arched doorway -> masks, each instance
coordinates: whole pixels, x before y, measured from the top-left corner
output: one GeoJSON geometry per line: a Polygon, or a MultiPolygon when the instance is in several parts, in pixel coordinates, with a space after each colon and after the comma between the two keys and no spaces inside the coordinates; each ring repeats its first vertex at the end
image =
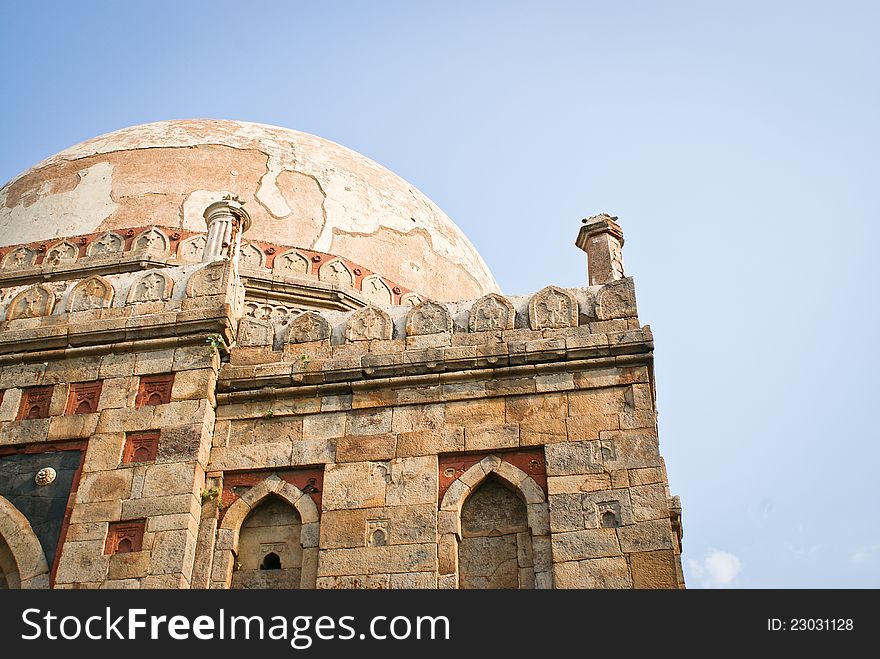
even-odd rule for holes
{"type": "Polygon", "coordinates": [[[459,587],[463,589],[498,588],[534,588],[534,560],[526,506],[511,487],[492,473],[469,496],[462,507],[461,516],[461,541],[459,547],[459,587]]]}

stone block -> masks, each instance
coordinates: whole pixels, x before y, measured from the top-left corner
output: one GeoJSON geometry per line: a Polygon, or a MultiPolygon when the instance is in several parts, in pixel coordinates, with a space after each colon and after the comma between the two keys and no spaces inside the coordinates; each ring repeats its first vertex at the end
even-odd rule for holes
{"type": "Polygon", "coordinates": [[[204,463],[207,459],[208,443],[211,437],[205,430],[204,423],[162,428],[156,460],[157,463],[184,462],[197,460],[204,463]]]}
{"type": "Polygon", "coordinates": [[[635,486],[630,489],[630,494],[632,503],[633,519],[636,522],[664,519],[669,517],[668,497],[666,487],[661,483],[647,485],[635,486]]]}
{"type": "Polygon", "coordinates": [[[626,560],[622,557],[609,557],[559,563],[554,564],[554,587],[559,588],[597,588],[601,589],[620,588],[632,588],[632,581],[626,560]]]}
{"type": "Polygon", "coordinates": [[[536,391],[539,393],[544,392],[567,391],[574,388],[574,381],[572,373],[553,373],[555,374],[541,375],[535,377],[536,391]]]}
{"type": "Polygon", "coordinates": [[[409,544],[403,545],[327,550],[322,552],[318,570],[318,576],[358,575],[379,574],[387,573],[434,572],[437,568],[437,549],[434,543],[428,544],[409,544]]]}
{"type": "Polygon", "coordinates": [[[347,411],[352,409],[352,397],[351,393],[346,395],[340,395],[326,396],[322,396],[320,410],[322,412],[347,411]]]}
{"type": "Polygon", "coordinates": [[[138,352],[135,353],[134,375],[148,375],[168,373],[172,372],[175,348],[164,349],[138,352]]]}
{"type": "Polygon", "coordinates": [[[184,370],[197,369],[211,369],[215,371],[219,370],[220,366],[220,357],[217,351],[213,346],[207,345],[196,345],[194,346],[184,346],[175,348],[171,371],[179,372],[184,370]]]}
{"type": "Polygon", "coordinates": [[[398,457],[406,457],[426,455],[435,455],[439,453],[463,451],[465,447],[464,428],[439,428],[435,429],[400,433],[397,437],[396,453],[398,457]]]}
{"type": "Polygon", "coordinates": [[[622,555],[616,532],[613,528],[599,528],[553,534],[552,539],[552,550],[554,563],[622,555]]]}
{"type": "Polygon", "coordinates": [[[674,553],[672,550],[659,550],[648,552],[639,552],[630,554],[630,561],[632,573],[633,588],[640,589],[674,589],[678,587],[674,553]]]}
{"type": "Polygon", "coordinates": [[[505,417],[505,402],[503,398],[490,398],[492,399],[474,400],[447,403],[446,408],[446,427],[453,426],[473,427],[480,425],[501,424],[505,417]]]}
{"type": "Polygon", "coordinates": [[[572,417],[584,416],[618,414],[625,411],[625,389],[618,387],[611,388],[584,390],[569,392],[568,397],[569,408],[568,415],[572,417]]]}
{"type": "Polygon", "coordinates": [[[125,433],[121,432],[95,434],[89,439],[84,462],[84,472],[90,472],[112,470],[119,466],[125,441],[125,433]]]}
{"type": "Polygon", "coordinates": [[[359,462],[357,463],[328,464],[324,475],[322,500],[324,511],[332,510],[376,507],[384,506],[387,482],[391,477],[391,469],[389,463],[379,462],[359,462]]]}
{"type": "Polygon", "coordinates": [[[619,429],[619,415],[613,414],[594,414],[596,415],[578,416],[570,417],[565,420],[566,424],[567,438],[570,441],[584,441],[588,440],[599,439],[601,432],[606,431],[613,431],[619,429]]]}
{"type": "Polygon", "coordinates": [[[389,584],[390,589],[437,589],[437,576],[435,572],[417,572],[413,573],[391,574],[389,584]]]}
{"type": "Polygon", "coordinates": [[[181,462],[179,463],[158,464],[147,466],[146,471],[142,497],[160,497],[181,494],[199,494],[200,486],[196,484],[201,478],[201,470],[195,462],[181,462]]]}
{"type": "Polygon", "coordinates": [[[93,435],[97,427],[99,416],[98,414],[78,414],[80,415],[62,416],[56,416],[50,419],[49,427],[47,433],[47,438],[49,441],[58,440],[64,440],[80,438],[88,438],[93,435]]]}
{"type": "Polygon", "coordinates": [[[143,519],[159,515],[182,514],[188,513],[195,517],[200,515],[201,507],[200,501],[194,494],[177,494],[179,495],[161,496],[123,501],[121,519],[143,519]]]}
{"type": "Polygon", "coordinates": [[[144,551],[139,552],[119,553],[110,556],[107,578],[111,580],[136,579],[147,575],[150,562],[150,552],[144,551]]]}
{"type": "Polygon", "coordinates": [[[601,490],[608,490],[612,488],[610,475],[606,473],[592,473],[570,476],[553,476],[549,477],[547,482],[549,494],[576,493],[589,492],[601,490]]]}
{"type": "Polygon", "coordinates": [[[652,429],[656,427],[656,413],[652,410],[634,410],[636,411],[624,412],[619,415],[621,430],[642,429],[652,429]]]}
{"type": "Polygon", "coordinates": [[[107,534],[108,526],[108,522],[84,522],[86,523],[69,524],[65,538],[65,542],[75,542],[89,540],[98,540],[103,541],[107,534]]]}
{"type": "Polygon", "coordinates": [[[545,448],[547,476],[564,476],[603,472],[604,470],[601,464],[595,461],[594,457],[595,447],[594,442],[564,442],[549,445],[545,448]]]}
{"type": "Polygon", "coordinates": [[[60,584],[67,583],[101,582],[106,578],[109,566],[110,556],[103,554],[104,539],[64,543],[56,574],[56,583],[60,584]]]}
{"type": "Polygon", "coordinates": [[[211,450],[209,466],[209,471],[219,471],[274,468],[290,466],[292,464],[293,444],[287,440],[273,443],[239,445],[226,447],[215,447],[211,450]]]}
{"type": "Polygon", "coordinates": [[[334,462],[337,451],[337,439],[302,439],[292,442],[291,447],[290,462],[291,466],[302,466],[320,464],[324,464],[334,462]]]}
{"type": "Polygon", "coordinates": [[[361,589],[376,590],[389,588],[390,575],[386,574],[376,574],[374,575],[346,576],[327,576],[317,577],[317,589],[361,589]]]}
{"type": "Polygon", "coordinates": [[[90,503],[78,503],[75,505],[71,515],[71,524],[99,522],[116,521],[121,518],[122,504],[123,503],[119,500],[90,503]]]}
{"type": "Polygon", "coordinates": [[[153,575],[159,575],[181,573],[187,581],[191,578],[195,548],[195,535],[188,530],[174,530],[154,533],[149,572],[153,575]]]}
{"type": "Polygon", "coordinates": [[[519,426],[515,424],[494,424],[490,425],[480,425],[465,428],[465,449],[469,451],[478,450],[492,450],[506,448],[511,448],[519,446],[519,426]]]}
{"type": "Polygon", "coordinates": [[[520,432],[520,446],[540,446],[546,444],[557,442],[563,442],[568,440],[568,430],[565,418],[549,418],[524,421],[519,424],[520,432]]]}
{"type": "Polygon", "coordinates": [[[355,410],[351,411],[348,415],[346,430],[348,435],[371,435],[382,434],[391,432],[392,413],[392,408],[381,408],[379,409],[355,410]]]}
{"type": "Polygon", "coordinates": [[[395,457],[396,449],[396,437],[391,434],[382,434],[378,435],[352,436],[341,437],[337,442],[336,449],[336,462],[353,462],[383,460],[389,460],[395,457]]]}
{"type": "Polygon", "coordinates": [[[436,505],[438,496],[438,468],[436,456],[399,458],[391,461],[391,476],[387,486],[385,503],[389,506],[414,506],[420,504],[429,504],[436,505]]]}
{"type": "Polygon", "coordinates": [[[638,552],[673,549],[674,545],[670,521],[666,519],[638,523],[618,528],[617,531],[621,547],[624,552],[638,552]]]}
{"type": "Polygon", "coordinates": [[[127,499],[130,495],[132,482],[132,472],[128,469],[118,469],[120,470],[86,473],[82,475],[77,492],[76,503],[92,503],[127,499]]]}
{"type": "Polygon", "coordinates": [[[334,413],[327,413],[305,416],[303,419],[303,437],[307,439],[322,439],[343,437],[346,433],[346,424],[347,414],[343,412],[338,412],[334,413]]]}
{"type": "Polygon", "coordinates": [[[175,373],[171,396],[171,400],[184,400],[206,398],[213,401],[216,384],[216,372],[210,368],[189,370],[175,373]]]}
{"type": "Polygon", "coordinates": [[[107,378],[103,382],[99,404],[99,410],[114,408],[130,408],[134,407],[137,390],[137,379],[130,377],[116,377],[114,378],[107,378]]]}
{"type": "Polygon", "coordinates": [[[445,422],[445,412],[446,408],[444,404],[433,404],[429,405],[415,405],[401,406],[393,408],[391,432],[400,433],[439,429],[443,427],[445,422]]]}
{"type": "Polygon", "coordinates": [[[526,421],[540,421],[564,418],[567,414],[568,406],[567,394],[552,393],[540,395],[510,397],[505,400],[505,423],[520,423],[526,421]]]}
{"type": "Polygon", "coordinates": [[[650,484],[659,483],[663,481],[662,473],[659,467],[647,467],[649,468],[635,469],[629,469],[629,480],[632,486],[646,485],[650,484]]]}
{"type": "Polygon", "coordinates": [[[13,421],[18,413],[21,400],[21,389],[17,388],[11,388],[3,391],[3,397],[0,403],[0,421],[13,421]]]}
{"type": "Polygon", "coordinates": [[[0,425],[0,445],[29,444],[45,441],[48,436],[48,431],[51,419],[45,418],[43,419],[38,419],[4,422],[0,425]]]}
{"type": "Polygon", "coordinates": [[[559,533],[586,529],[581,494],[558,494],[549,496],[550,529],[552,533],[559,533]]]}

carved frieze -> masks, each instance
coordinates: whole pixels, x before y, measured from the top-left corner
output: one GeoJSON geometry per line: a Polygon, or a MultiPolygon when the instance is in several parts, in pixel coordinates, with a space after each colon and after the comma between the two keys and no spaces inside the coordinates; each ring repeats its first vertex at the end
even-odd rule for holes
{"type": "Polygon", "coordinates": [[[354,285],[354,275],[341,259],[337,258],[327,262],[320,267],[318,276],[319,280],[350,287],[354,285]]]}
{"type": "Polygon", "coordinates": [[[307,312],[302,314],[290,323],[288,337],[288,341],[292,343],[299,343],[317,341],[328,339],[330,335],[330,328],[327,320],[318,314],[313,312],[307,312]]]}
{"type": "Polygon", "coordinates": [[[228,268],[228,261],[216,261],[196,271],[190,276],[187,286],[187,295],[190,297],[199,297],[221,295],[225,293],[225,285],[228,268]]]}
{"type": "Polygon", "coordinates": [[[78,253],[78,248],[72,244],[66,241],[61,242],[49,248],[44,259],[44,265],[55,266],[76,261],[78,253]]]}
{"type": "Polygon", "coordinates": [[[249,243],[241,247],[239,255],[239,267],[247,269],[259,269],[264,267],[265,259],[265,253],[258,246],[249,243]]]}
{"type": "Polygon", "coordinates": [[[367,299],[374,304],[381,306],[386,306],[392,304],[393,296],[390,286],[378,275],[374,274],[364,278],[361,284],[361,290],[367,299]]]}
{"type": "Polygon", "coordinates": [[[273,268],[273,274],[285,276],[307,275],[310,271],[310,262],[306,257],[295,250],[290,250],[279,255],[274,259],[273,268]]]}
{"type": "Polygon", "coordinates": [[[90,244],[87,252],[90,257],[101,258],[112,256],[122,253],[124,246],[124,240],[122,236],[111,232],[106,232],[90,244]]]}
{"type": "Polygon", "coordinates": [[[469,319],[469,331],[474,332],[495,331],[511,329],[514,327],[515,314],[512,304],[503,296],[495,294],[488,294],[475,302],[471,309],[469,319]]]}
{"type": "Polygon", "coordinates": [[[156,271],[154,271],[145,275],[132,284],[127,301],[129,304],[147,302],[161,301],[169,298],[173,288],[173,282],[168,276],[156,271]]]}
{"type": "Polygon", "coordinates": [[[112,285],[105,279],[99,276],[93,276],[77,284],[71,294],[69,307],[69,311],[74,312],[96,309],[106,308],[111,306],[114,293],[112,285]]]}
{"type": "Polygon", "coordinates": [[[133,241],[132,248],[138,251],[147,251],[165,253],[169,250],[169,242],[167,236],[162,232],[154,227],[143,232],[133,241]]]}
{"type": "Polygon", "coordinates": [[[54,308],[55,300],[55,293],[47,285],[35,285],[19,293],[10,303],[7,315],[7,320],[47,316],[51,314],[54,308]]]}
{"type": "Polygon", "coordinates": [[[529,320],[530,328],[534,330],[570,327],[577,326],[577,302],[571,293],[561,288],[554,286],[548,286],[534,295],[529,302],[529,320]]]}
{"type": "Polygon", "coordinates": [[[393,326],[390,316],[379,308],[368,306],[357,311],[350,316],[346,325],[346,341],[383,340],[388,340],[392,338],[393,326]]]}
{"type": "Polygon", "coordinates": [[[207,238],[203,235],[197,235],[180,242],[177,251],[178,260],[189,262],[202,262],[203,256],[207,238]]]}
{"type": "Polygon", "coordinates": [[[427,301],[413,308],[407,316],[406,327],[407,336],[414,336],[432,334],[452,331],[452,318],[446,306],[432,301],[427,301]]]}
{"type": "Polygon", "coordinates": [[[4,259],[3,264],[3,269],[19,269],[34,266],[37,254],[36,250],[26,246],[21,246],[11,251],[4,259]]]}

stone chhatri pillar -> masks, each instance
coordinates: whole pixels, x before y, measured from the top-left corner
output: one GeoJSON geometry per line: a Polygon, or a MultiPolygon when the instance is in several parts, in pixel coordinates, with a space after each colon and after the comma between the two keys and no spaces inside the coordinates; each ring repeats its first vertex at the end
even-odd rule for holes
{"type": "Polygon", "coordinates": [[[588,282],[589,286],[606,284],[616,280],[625,278],[622,249],[624,243],[623,232],[617,221],[617,217],[602,213],[582,220],[583,224],[576,240],[576,246],[587,253],[588,261],[588,282]]]}
{"type": "Polygon", "coordinates": [[[207,263],[226,257],[237,255],[241,234],[249,229],[251,225],[251,220],[243,205],[235,195],[227,193],[220,200],[209,205],[204,212],[204,218],[207,224],[207,238],[202,261],[207,263]]]}

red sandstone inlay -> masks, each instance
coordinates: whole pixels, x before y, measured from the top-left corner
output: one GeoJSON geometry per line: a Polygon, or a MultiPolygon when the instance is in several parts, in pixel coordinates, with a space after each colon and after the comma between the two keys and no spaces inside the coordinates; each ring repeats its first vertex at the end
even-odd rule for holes
{"type": "Polygon", "coordinates": [[[171,399],[171,393],[174,377],[174,373],[170,374],[149,376],[141,376],[136,401],[136,407],[139,407],[164,404],[169,403],[171,399]]]}
{"type": "Polygon", "coordinates": [[[142,550],[143,538],[145,527],[145,520],[130,520],[111,523],[108,529],[107,539],[105,543],[104,554],[109,555],[120,553],[138,552],[142,550]]]}
{"type": "Polygon", "coordinates": [[[126,433],[126,440],[123,455],[122,463],[127,464],[147,462],[155,461],[157,455],[160,436],[160,431],[145,431],[147,432],[126,433]]]}
{"type": "Polygon", "coordinates": [[[32,419],[40,419],[49,417],[49,409],[53,391],[53,386],[44,386],[28,388],[23,391],[20,405],[17,420],[32,419]]]}
{"type": "Polygon", "coordinates": [[[543,449],[501,450],[481,453],[440,455],[438,460],[439,474],[439,496],[438,501],[442,503],[443,497],[450,486],[456,480],[471,467],[490,455],[497,455],[500,459],[513,465],[527,474],[547,493],[547,483],[545,459],[543,449]]]}
{"type": "Polygon", "coordinates": [[[93,381],[95,382],[74,383],[70,385],[65,415],[91,414],[97,412],[102,386],[102,381],[93,381]]]}

